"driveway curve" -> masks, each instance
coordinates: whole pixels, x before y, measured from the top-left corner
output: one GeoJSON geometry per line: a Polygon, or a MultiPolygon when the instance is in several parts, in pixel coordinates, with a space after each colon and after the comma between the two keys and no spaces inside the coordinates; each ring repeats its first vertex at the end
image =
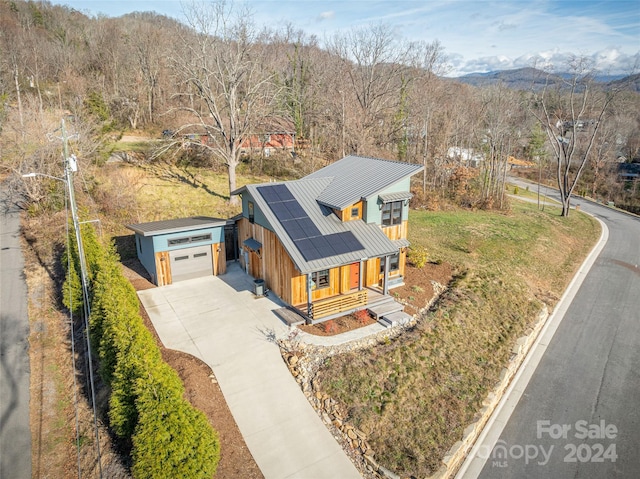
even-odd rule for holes
{"type": "Polygon", "coordinates": [[[276,297],[256,297],[252,292],[252,280],[235,264],[231,264],[226,274],[184,281],[168,286],[137,292],[164,346],[188,353],[206,362],[213,370],[224,396],[251,453],[266,479],[302,478],[306,479],[361,478],[359,473],[314,410],[291,375],[282,358],[275,340],[288,334],[288,327],[277,318],[273,311],[283,306],[276,297]]]}

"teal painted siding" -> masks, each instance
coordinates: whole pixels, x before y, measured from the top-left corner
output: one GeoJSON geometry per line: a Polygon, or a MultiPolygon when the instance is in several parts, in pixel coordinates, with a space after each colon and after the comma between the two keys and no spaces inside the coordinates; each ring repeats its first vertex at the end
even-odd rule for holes
{"type": "Polygon", "coordinates": [[[242,198],[242,216],[248,219],[249,215],[248,213],[249,209],[248,204],[251,200],[254,204],[254,223],[259,225],[273,232],[273,230],[271,226],[258,206],[255,202],[252,196],[248,191],[244,191],[241,196],[242,198]]]}
{"type": "Polygon", "coordinates": [[[154,252],[169,251],[187,248],[194,246],[201,246],[209,244],[215,244],[224,242],[224,227],[214,227],[212,228],[198,229],[180,232],[154,236],[153,237],[154,252]],[[200,241],[169,246],[168,241],[172,239],[203,235],[207,234],[211,234],[211,240],[200,241]]]}
{"type": "Polygon", "coordinates": [[[155,255],[153,245],[153,237],[146,237],[136,234],[135,234],[137,254],[140,261],[151,276],[155,283],[156,275],[155,255]]]}
{"type": "MultiPolygon", "coordinates": [[[[371,196],[366,199],[365,204],[363,219],[366,223],[375,223],[379,225],[381,224],[381,216],[382,218],[381,206],[378,202],[378,197],[381,195],[391,193],[406,192],[410,191],[410,178],[406,178],[371,196]]],[[[402,218],[407,220],[409,209],[408,205],[403,205],[402,218]]]]}

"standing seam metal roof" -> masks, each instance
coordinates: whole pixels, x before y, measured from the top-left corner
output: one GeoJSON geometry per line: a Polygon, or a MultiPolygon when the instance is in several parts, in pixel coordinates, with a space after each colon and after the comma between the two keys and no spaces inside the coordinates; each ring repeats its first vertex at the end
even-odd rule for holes
{"type": "Polygon", "coordinates": [[[327,206],[341,210],[369,196],[421,171],[424,167],[420,165],[374,158],[350,155],[305,177],[307,179],[330,178],[332,182],[316,197],[317,201],[327,206]]]}
{"type": "Polygon", "coordinates": [[[391,241],[376,224],[367,224],[363,221],[356,221],[342,222],[329,208],[318,203],[317,198],[331,182],[329,178],[304,179],[289,182],[248,185],[244,187],[251,195],[287,251],[300,272],[305,273],[327,269],[359,261],[362,259],[393,254],[398,251],[398,245],[391,241]],[[310,261],[306,261],[296,246],[282,226],[258,190],[259,186],[284,184],[302,207],[323,235],[351,231],[364,247],[365,249],[310,261]]]}
{"type": "Polygon", "coordinates": [[[164,234],[195,230],[223,226],[227,224],[227,220],[217,218],[200,216],[193,216],[195,217],[182,218],[127,225],[127,228],[143,236],[154,236],[164,234]]]}

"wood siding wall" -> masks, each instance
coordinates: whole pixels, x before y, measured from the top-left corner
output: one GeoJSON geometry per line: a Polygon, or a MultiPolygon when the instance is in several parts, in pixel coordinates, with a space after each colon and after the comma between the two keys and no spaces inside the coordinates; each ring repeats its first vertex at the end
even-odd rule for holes
{"type": "Polygon", "coordinates": [[[382,227],[383,231],[388,238],[393,241],[393,240],[406,239],[407,237],[408,225],[408,221],[406,220],[399,225],[387,226],[382,227]]]}
{"type": "Polygon", "coordinates": [[[226,252],[225,243],[219,243],[217,244],[212,244],[212,250],[213,272],[214,275],[218,275],[226,273],[226,252]]]}
{"type": "MultiPolygon", "coordinates": [[[[238,239],[240,248],[246,250],[242,243],[249,238],[253,238],[262,244],[259,256],[256,252],[249,252],[249,273],[255,278],[264,279],[267,287],[287,303],[294,304],[293,300],[297,293],[297,284],[292,279],[299,274],[288,254],[274,233],[259,225],[250,223],[247,218],[241,218],[238,222],[238,239]]],[[[306,299],[306,282],[303,291],[306,299]]]]}
{"type": "Polygon", "coordinates": [[[363,217],[363,203],[364,202],[360,201],[342,210],[333,210],[335,214],[339,217],[342,222],[356,220],[361,220],[363,217]],[[351,214],[353,209],[358,208],[358,215],[353,217],[351,214]]]}
{"type": "Polygon", "coordinates": [[[156,282],[157,286],[162,286],[172,284],[171,272],[170,267],[170,259],[168,251],[164,251],[156,253],[155,257],[156,269],[156,282]]]}

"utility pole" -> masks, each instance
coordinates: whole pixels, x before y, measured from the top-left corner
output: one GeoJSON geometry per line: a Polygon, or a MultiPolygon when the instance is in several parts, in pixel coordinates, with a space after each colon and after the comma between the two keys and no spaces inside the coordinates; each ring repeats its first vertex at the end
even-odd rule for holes
{"type": "Polygon", "coordinates": [[[76,237],[81,272],[80,272],[83,297],[84,327],[84,334],[86,339],[89,377],[91,397],[93,411],[95,436],[98,460],[99,477],[103,478],[101,463],[101,459],[99,430],[97,420],[97,409],[95,395],[95,384],[93,374],[92,355],[90,342],[89,327],[90,306],[89,299],[88,278],[86,261],[76,203],[73,180],[73,173],[77,171],[77,164],[75,156],[69,155],[68,140],[64,119],[62,119],[61,124],[63,147],[65,178],[67,184],[73,224],[76,237]]]}

